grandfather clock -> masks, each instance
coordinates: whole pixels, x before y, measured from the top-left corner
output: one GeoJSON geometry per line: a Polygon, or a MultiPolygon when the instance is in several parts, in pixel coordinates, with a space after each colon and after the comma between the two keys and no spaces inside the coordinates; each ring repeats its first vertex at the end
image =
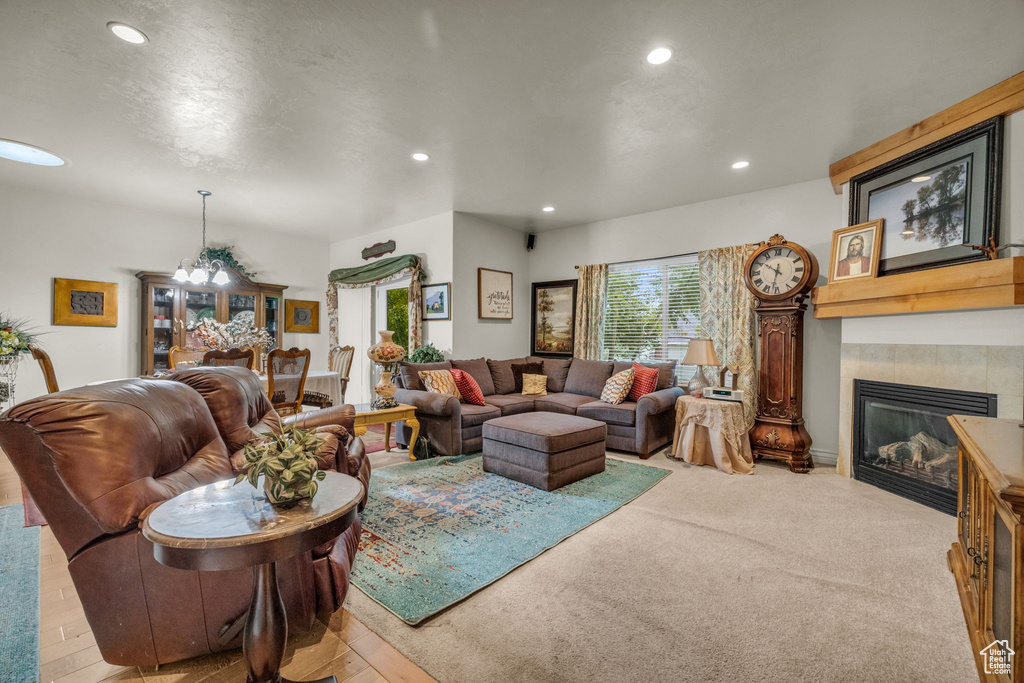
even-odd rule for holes
{"type": "Polygon", "coordinates": [[[818,278],[818,265],[814,256],[804,248],[776,234],[761,245],[747,260],[744,270],[745,284],[755,295],[760,358],[755,423],[749,433],[754,456],[785,461],[793,472],[806,473],[814,467],[809,450],[812,442],[802,418],[803,342],[803,320],[807,299],[818,278]]]}

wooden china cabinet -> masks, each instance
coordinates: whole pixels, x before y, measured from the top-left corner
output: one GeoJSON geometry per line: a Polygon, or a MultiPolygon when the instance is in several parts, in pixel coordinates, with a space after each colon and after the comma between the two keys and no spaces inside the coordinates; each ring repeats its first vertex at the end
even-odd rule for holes
{"type": "Polygon", "coordinates": [[[187,282],[176,282],[170,274],[143,272],[136,273],[142,284],[141,309],[141,374],[148,375],[169,369],[168,362],[169,349],[173,346],[186,346],[201,347],[202,343],[192,338],[176,321],[185,322],[206,318],[223,322],[250,317],[258,327],[266,327],[275,338],[278,347],[282,346],[283,316],[284,303],[283,292],[288,286],[256,282],[230,268],[225,268],[230,277],[230,283],[223,285],[209,284],[197,285],[187,282]]]}
{"type": "Polygon", "coordinates": [[[947,556],[948,565],[954,576],[974,654],[980,681],[1002,682],[1024,680],[1024,528],[1024,430],[1019,420],[953,415],[948,418],[959,440],[959,468],[957,538],[947,556]],[[1003,672],[989,654],[1005,646],[1016,653],[1009,658],[1009,672],[1003,672]]]}

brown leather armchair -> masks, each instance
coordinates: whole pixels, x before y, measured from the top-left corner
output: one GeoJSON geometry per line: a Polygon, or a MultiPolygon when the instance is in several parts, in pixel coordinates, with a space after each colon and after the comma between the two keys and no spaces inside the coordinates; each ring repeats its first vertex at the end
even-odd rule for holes
{"type": "MultiPolygon", "coordinates": [[[[104,660],[121,665],[156,665],[239,647],[252,584],[252,572],[248,569],[217,572],[184,571],[165,567],[154,560],[152,544],[140,534],[139,523],[156,504],[195,487],[232,477],[230,454],[204,398],[185,383],[159,380],[122,380],[50,394],[19,404],[0,416],[0,444],[43,513],[69,561],[69,571],[104,660]]],[[[326,555],[310,551],[278,563],[279,584],[286,609],[289,633],[301,633],[311,627],[318,613],[341,605],[360,532],[358,520],[326,555]]]]}

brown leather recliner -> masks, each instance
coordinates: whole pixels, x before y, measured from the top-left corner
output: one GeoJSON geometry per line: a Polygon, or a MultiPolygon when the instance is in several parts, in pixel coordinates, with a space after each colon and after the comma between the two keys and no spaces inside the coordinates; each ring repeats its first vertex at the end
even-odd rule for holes
{"type": "MultiPolygon", "coordinates": [[[[184,383],[159,380],[123,380],[51,394],[25,402],[0,415],[0,444],[46,518],[69,561],[69,570],[101,653],[108,663],[124,665],[155,665],[240,647],[241,627],[250,599],[253,573],[247,569],[218,572],[184,571],[163,566],[154,560],[152,544],[140,534],[139,523],[154,505],[193,488],[231,477],[230,454],[203,396],[184,383]]],[[[327,555],[318,558],[329,571],[318,573],[312,551],[278,562],[278,577],[291,634],[308,630],[324,605],[340,605],[338,574],[344,571],[344,587],[359,536],[358,521],[327,555]]]]}

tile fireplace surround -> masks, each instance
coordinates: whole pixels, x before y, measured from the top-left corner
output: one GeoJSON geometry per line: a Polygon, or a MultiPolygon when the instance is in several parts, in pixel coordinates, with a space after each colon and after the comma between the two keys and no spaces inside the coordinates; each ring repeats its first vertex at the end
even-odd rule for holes
{"type": "Polygon", "coordinates": [[[998,394],[998,417],[1024,419],[1024,346],[925,345],[867,344],[843,343],[841,353],[840,410],[837,473],[852,477],[851,460],[854,380],[858,379],[998,394]]]}

